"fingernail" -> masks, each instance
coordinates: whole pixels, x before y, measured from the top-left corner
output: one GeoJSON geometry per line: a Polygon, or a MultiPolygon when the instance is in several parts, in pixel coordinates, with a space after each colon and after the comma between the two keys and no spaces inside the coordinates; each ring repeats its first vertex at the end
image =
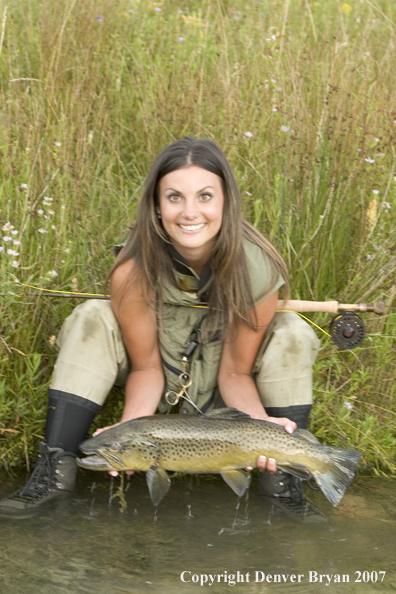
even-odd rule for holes
{"type": "Polygon", "coordinates": [[[270,459],[269,457],[268,462],[273,463],[277,462],[274,460],[276,459],[271,458],[270,459]]]}
{"type": "Polygon", "coordinates": [[[266,461],[266,457],[262,455],[260,455],[258,459],[260,461],[258,462],[265,463],[266,461]]]}

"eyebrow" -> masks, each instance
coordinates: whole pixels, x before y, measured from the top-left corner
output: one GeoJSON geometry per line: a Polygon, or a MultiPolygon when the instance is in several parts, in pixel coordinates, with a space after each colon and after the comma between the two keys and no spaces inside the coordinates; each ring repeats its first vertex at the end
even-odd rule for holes
{"type": "MultiPolygon", "coordinates": [[[[210,188],[214,190],[216,189],[212,186],[208,185],[209,186],[206,186],[197,192],[200,193],[209,188],[210,188]]],[[[178,193],[183,193],[179,191],[181,190],[177,190],[173,188],[167,188],[163,191],[167,192],[168,191],[172,191],[178,193]]]]}

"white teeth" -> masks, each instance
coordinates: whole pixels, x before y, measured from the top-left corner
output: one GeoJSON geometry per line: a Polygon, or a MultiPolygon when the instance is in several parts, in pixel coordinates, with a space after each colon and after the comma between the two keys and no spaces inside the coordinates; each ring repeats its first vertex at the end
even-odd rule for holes
{"type": "Polygon", "coordinates": [[[179,226],[183,229],[187,230],[192,231],[200,229],[204,227],[204,224],[194,225],[184,225],[180,224],[179,226]]]}

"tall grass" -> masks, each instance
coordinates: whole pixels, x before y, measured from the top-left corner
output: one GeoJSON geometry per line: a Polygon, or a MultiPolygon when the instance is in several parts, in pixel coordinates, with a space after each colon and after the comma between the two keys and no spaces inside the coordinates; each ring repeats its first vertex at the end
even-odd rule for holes
{"type": "MultiPolygon", "coordinates": [[[[126,236],[146,175],[159,149],[185,134],[212,138],[222,146],[234,169],[240,188],[245,216],[277,246],[290,266],[293,298],[347,302],[384,300],[388,306],[385,317],[365,316],[368,338],[353,352],[340,352],[325,336],[315,370],[315,406],[310,427],[327,442],[361,449],[366,467],[378,473],[394,472],[396,444],[395,371],[395,268],[396,106],[396,7],[392,0],[362,0],[314,2],[310,0],[269,1],[205,0],[150,2],[143,0],[47,0],[3,1],[0,5],[0,224],[4,226],[0,251],[1,296],[0,309],[0,461],[7,467],[30,457],[43,433],[48,380],[57,353],[52,340],[76,301],[41,296],[16,282],[54,289],[101,293],[104,277],[112,261],[111,246],[126,236]]],[[[121,404],[112,394],[113,407],[106,407],[98,421],[117,419],[121,404]]],[[[327,328],[329,317],[319,313],[311,318],[327,328]]]]}

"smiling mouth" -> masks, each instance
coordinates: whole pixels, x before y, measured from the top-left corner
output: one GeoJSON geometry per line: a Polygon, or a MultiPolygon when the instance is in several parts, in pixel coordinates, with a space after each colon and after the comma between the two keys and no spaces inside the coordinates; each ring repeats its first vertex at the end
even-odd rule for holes
{"type": "Polygon", "coordinates": [[[184,225],[180,224],[178,225],[181,229],[189,231],[195,231],[200,229],[204,227],[205,225],[205,223],[201,223],[203,224],[191,225],[184,225]]]}

